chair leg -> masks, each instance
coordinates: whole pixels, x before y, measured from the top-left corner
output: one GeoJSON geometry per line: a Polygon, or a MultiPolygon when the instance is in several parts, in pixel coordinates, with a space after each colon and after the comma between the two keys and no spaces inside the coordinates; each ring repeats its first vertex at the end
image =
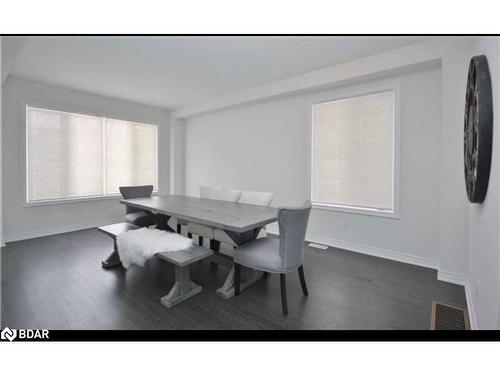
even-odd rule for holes
{"type": "Polygon", "coordinates": [[[157,227],[155,228],[162,230],[168,230],[168,228],[171,228],[168,225],[169,216],[159,214],[158,216],[157,214],[157,227]]]}
{"type": "Polygon", "coordinates": [[[177,224],[177,233],[179,233],[180,235],[181,231],[181,224],[177,224]]]}
{"type": "Polygon", "coordinates": [[[198,240],[198,244],[199,246],[203,246],[203,237],[199,236],[198,240]]]}
{"type": "Polygon", "coordinates": [[[214,252],[218,252],[220,249],[220,241],[212,239],[210,241],[210,249],[214,251],[214,252]]]}
{"type": "Polygon", "coordinates": [[[239,296],[240,294],[240,265],[236,263],[234,263],[234,288],[235,296],[239,296]]]}
{"type": "Polygon", "coordinates": [[[304,275],[303,265],[301,265],[298,269],[299,276],[300,282],[303,291],[303,295],[308,296],[308,292],[304,275]]]}
{"type": "Polygon", "coordinates": [[[286,294],[286,274],[282,273],[283,274],[280,274],[281,295],[282,301],[282,305],[283,313],[284,315],[288,315],[287,299],[286,294]]]}
{"type": "MultiPolygon", "coordinates": [[[[210,239],[210,248],[214,253],[218,253],[220,249],[220,242],[216,240],[212,239],[210,239]]],[[[211,262],[211,267],[216,268],[218,268],[218,264],[212,261],[211,262]]]]}

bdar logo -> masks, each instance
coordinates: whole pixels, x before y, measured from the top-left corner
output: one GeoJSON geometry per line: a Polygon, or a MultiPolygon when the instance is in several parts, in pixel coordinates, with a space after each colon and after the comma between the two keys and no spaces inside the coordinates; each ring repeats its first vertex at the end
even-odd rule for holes
{"type": "Polygon", "coordinates": [[[35,329],[37,330],[29,329],[10,329],[9,327],[5,327],[0,336],[2,340],[7,340],[12,341],[15,339],[24,341],[29,340],[41,340],[45,339],[45,340],[49,339],[49,331],[45,329],[35,329]]]}
{"type": "Polygon", "coordinates": [[[10,329],[9,327],[5,327],[2,331],[0,336],[2,340],[7,340],[12,341],[17,337],[17,333],[15,329],[10,329]]]}

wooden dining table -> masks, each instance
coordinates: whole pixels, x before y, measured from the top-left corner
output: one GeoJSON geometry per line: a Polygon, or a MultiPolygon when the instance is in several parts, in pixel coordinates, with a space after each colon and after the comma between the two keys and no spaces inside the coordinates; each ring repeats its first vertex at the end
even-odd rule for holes
{"type": "MultiPolygon", "coordinates": [[[[231,239],[238,245],[255,240],[260,230],[267,224],[277,221],[278,210],[277,208],[216,200],[179,195],[166,195],[147,198],[125,199],[119,200],[122,204],[146,210],[164,216],[162,221],[164,229],[175,231],[166,224],[171,216],[185,221],[204,225],[216,229],[220,229],[226,232],[231,239]]],[[[216,292],[226,299],[234,296],[234,265],[233,263],[223,284],[216,292]]],[[[245,289],[262,278],[263,272],[247,269],[243,269],[240,276],[242,280],[241,289],[245,289]]],[[[214,254],[214,257],[223,256],[219,254],[214,254]]]]}

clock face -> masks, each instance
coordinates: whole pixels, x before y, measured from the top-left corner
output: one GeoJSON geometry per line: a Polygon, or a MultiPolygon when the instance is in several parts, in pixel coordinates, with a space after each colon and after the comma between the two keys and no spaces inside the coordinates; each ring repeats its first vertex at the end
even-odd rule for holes
{"type": "Polygon", "coordinates": [[[466,188],[469,201],[473,203],[481,203],[484,199],[486,195],[488,185],[491,163],[493,119],[492,102],[491,83],[487,60],[484,55],[472,57],[470,62],[467,82],[464,125],[464,167],[466,188]]]}

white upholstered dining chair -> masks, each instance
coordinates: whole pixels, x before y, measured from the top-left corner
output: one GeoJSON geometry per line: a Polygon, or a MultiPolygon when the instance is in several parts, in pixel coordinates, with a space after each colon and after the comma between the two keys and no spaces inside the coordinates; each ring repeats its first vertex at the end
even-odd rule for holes
{"type": "MultiPolygon", "coordinates": [[[[269,207],[273,199],[274,195],[273,193],[264,192],[248,191],[241,191],[240,197],[238,201],[239,203],[256,205],[269,207]]],[[[238,246],[225,231],[218,229],[214,230],[213,238],[214,240],[228,245],[232,248],[238,246]]],[[[263,227],[259,232],[257,238],[261,238],[266,236],[266,232],[263,227]]]]}
{"type": "MultiPolygon", "coordinates": [[[[232,189],[227,189],[219,187],[209,186],[200,186],[200,198],[217,200],[233,202],[237,202],[241,195],[241,191],[232,189]]],[[[199,245],[202,246],[203,244],[203,239],[206,238],[210,240],[210,248],[211,248],[217,251],[218,247],[214,242],[214,229],[208,226],[196,223],[188,223],[187,225],[188,237],[192,238],[193,234],[197,235],[199,239],[199,245]]]]}

